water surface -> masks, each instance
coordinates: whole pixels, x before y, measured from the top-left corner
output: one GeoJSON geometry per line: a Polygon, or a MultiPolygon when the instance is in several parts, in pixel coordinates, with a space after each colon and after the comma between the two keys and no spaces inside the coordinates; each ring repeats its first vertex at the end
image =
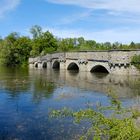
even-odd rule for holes
{"type": "Polygon", "coordinates": [[[108,105],[109,101],[107,95],[109,89],[113,90],[121,100],[125,106],[130,106],[134,104],[139,104],[140,86],[140,76],[117,76],[102,74],[95,74],[87,72],[78,72],[48,70],[26,69],[11,69],[1,68],[0,71],[0,140],[67,140],[76,139],[85,131],[88,124],[84,126],[83,124],[79,125],[73,124],[73,119],[50,119],[48,114],[51,109],[60,109],[64,107],[72,108],[73,110],[77,110],[89,107],[90,106],[94,107],[99,101],[103,105],[108,105]]]}

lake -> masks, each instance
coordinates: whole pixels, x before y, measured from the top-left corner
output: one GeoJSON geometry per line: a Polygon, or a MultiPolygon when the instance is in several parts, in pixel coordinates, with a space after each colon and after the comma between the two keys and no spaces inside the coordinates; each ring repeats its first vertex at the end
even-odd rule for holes
{"type": "Polygon", "coordinates": [[[79,124],[81,125],[74,124],[72,118],[59,119],[51,118],[50,119],[49,114],[50,110],[55,109],[60,109],[64,107],[71,108],[76,111],[77,110],[86,108],[90,106],[94,108],[98,102],[105,106],[109,104],[108,91],[111,90],[115,93],[126,107],[135,105],[140,103],[140,76],[118,76],[107,74],[103,74],[86,72],[66,71],[30,69],[1,68],[0,71],[0,140],[74,140],[78,139],[79,136],[85,132],[89,124],[79,124]]]}

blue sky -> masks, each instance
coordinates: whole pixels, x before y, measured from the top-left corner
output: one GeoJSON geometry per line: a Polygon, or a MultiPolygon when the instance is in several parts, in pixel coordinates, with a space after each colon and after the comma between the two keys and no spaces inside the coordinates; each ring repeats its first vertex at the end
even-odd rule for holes
{"type": "Polygon", "coordinates": [[[18,32],[22,35],[29,35],[29,29],[34,25],[40,25],[44,31],[48,30],[52,32],[55,36],[62,37],[78,37],[82,36],[86,39],[92,39],[98,42],[108,42],[106,41],[115,42],[129,43],[132,41],[136,42],[140,42],[140,0],[0,0],[0,36],[4,37],[12,32],[18,32]]]}

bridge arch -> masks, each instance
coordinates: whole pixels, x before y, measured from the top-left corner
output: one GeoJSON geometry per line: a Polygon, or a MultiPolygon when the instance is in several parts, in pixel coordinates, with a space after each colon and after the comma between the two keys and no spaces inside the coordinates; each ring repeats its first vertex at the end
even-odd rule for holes
{"type": "Polygon", "coordinates": [[[104,67],[106,66],[100,65],[97,65],[93,66],[91,70],[90,71],[90,72],[95,73],[110,73],[108,69],[109,68],[104,67]]]}
{"type": "Polygon", "coordinates": [[[72,62],[68,65],[67,70],[78,70],[79,72],[79,68],[78,65],[74,62],[72,62]]]}
{"type": "Polygon", "coordinates": [[[60,62],[57,60],[56,59],[53,63],[52,68],[55,69],[60,69],[60,62]]]}
{"type": "Polygon", "coordinates": [[[35,68],[38,68],[38,62],[35,62],[34,65],[35,68]]]}
{"type": "Polygon", "coordinates": [[[47,68],[47,62],[42,62],[42,68],[45,69],[47,68]]]}

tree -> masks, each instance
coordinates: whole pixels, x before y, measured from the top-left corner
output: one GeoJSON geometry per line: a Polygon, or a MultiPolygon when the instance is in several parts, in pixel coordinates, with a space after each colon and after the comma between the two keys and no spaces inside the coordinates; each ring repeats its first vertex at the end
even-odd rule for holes
{"type": "Polygon", "coordinates": [[[9,45],[13,45],[16,40],[20,37],[19,33],[15,32],[13,32],[9,34],[5,39],[5,40],[9,45]]]}
{"type": "Polygon", "coordinates": [[[95,47],[96,43],[96,41],[92,40],[87,40],[86,43],[86,45],[85,45],[87,49],[91,49],[95,47]]]}
{"type": "Polygon", "coordinates": [[[31,42],[29,38],[25,37],[21,37],[16,33],[11,33],[11,34],[7,36],[3,42],[3,43],[0,54],[1,59],[1,63],[7,66],[10,66],[21,65],[26,62],[28,61],[26,60],[28,60],[31,48],[31,42]]]}
{"type": "Polygon", "coordinates": [[[62,51],[65,52],[69,50],[68,45],[66,39],[63,39],[59,42],[58,47],[58,51],[62,51]]]}
{"type": "Polygon", "coordinates": [[[3,40],[1,36],[0,37],[0,50],[2,48],[3,44],[3,40]]]}
{"type": "Polygon", "coordinates": [[[57,45],[58,47],[57,42],[56,38],[53,36],[53,34],[48,31],[44,32],[42,32],[42,34],[38,37],[36,39],[32,40],[32,47],[31,56],[37,56],[42,54],[43,55],[47,53],[49,53],[53,52],[57,50],[57,45]]]}
{"type": "Polygon", "coordinates": [[[136,48],[136,46],[134,42],[131,42],[129,46],[129,48],[134,49],[136,48]]]}
{"type": "Polygon", "coordinates": [[[30,32],[33,36],[33,39],[35,39],[41,36],[42,34],[42,28],[40,26],[36,25],[35,24],[32,28],[31,26],[30,32]]]}
{"type": "Polygon", "coordinates": [[[79,45],[80,46],[86,43],[85,42],[85,41],[83,37],[79,37],[78,39],[79,45]]]}
{"type": "Polygon", "coordinates": [[[7,66],[9,65],[13,65],[15,62],[14,63],[13,58],[15,61],[14,47],[15,47],[14,44],[19,37],[19,34],[15,32],[11,33],[4,39],[1,50],[0,55],[2,65],[3,64],[7,66]]]}
{"type": "Polygon", "coordinates": [[[110,42],[106,42],[103,44],[104,48],[108,50],[109,48],[110,50],[112,46],[110,42]]]}
{"type": "Polygon", "coordinates": [[[43,33],[42,38],[42,48],[41,52],[44,51],[45,55],[47,53],[51,53],[57,50],[58,45],[57,44],[57,40],[54,36],[53,34],[48,31],[47,31],[43,33]]]}
{"type": "Polygon", "coordinates": [[[120,45],[120,43],[119,42],[115,42],[114,44],[113,42],[113,49],[119,49],[120,45]]]}
{"type": "Polygon", "coordinates": [[[140,43],[137,43],[135,44],[137,49],[140,49],[140,43]]]}
{"type": "Polygon", "coordinates": [[[16,41],[14,45],[15,45],[15,49],[18,54],[16,59],[18,60],[19,64],[23,64],[28,62],[27,61],[30,55],[31,47],[31,40],[27,37],[23,37],[25,36],[21,37],[16,41]]]}
{"type": "Polygon", "coordinates": [[[1,36],[0,37],[0,42],[4,41],[3,40],[1,36]]]}

